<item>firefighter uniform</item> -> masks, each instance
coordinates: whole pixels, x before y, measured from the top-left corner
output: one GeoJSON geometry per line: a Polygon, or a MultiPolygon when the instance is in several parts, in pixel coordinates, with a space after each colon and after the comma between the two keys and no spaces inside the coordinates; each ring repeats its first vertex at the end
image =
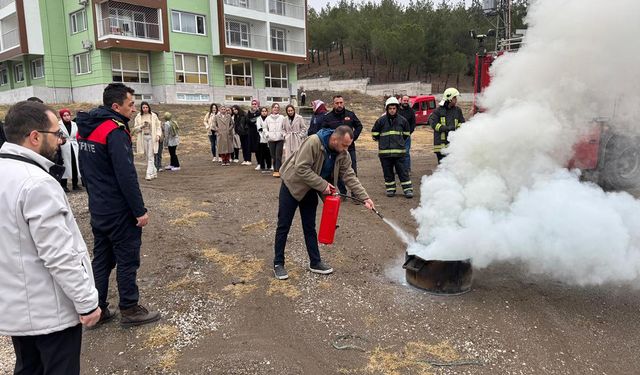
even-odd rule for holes
{"type": "Polygon", "coordinates": [[[396,192],[396,188],[395,173],[400,179],[401,185],[404,193],[407,198],[413,198],[413,190],[412,183],[404,166],[404,162],[406,154],[405,142],[410,136],[410,126],[408,122],[404,117],[397,114],[391,117],[388,112],[376,121],[372,129],[372,133],[373,139],[377,141],[379,146],[379,156],[383,170],[385,182],[385,189],[388,197],[394,196],[396,192]]]}
{"type": "Polygon", "coordinates": [[[440,152],[449,145],[448,136],[449,132],[457,130],[465,120],[461,109],[457,106],[449,107],[449,101],[445,101],[442,105],[437,108],[430,116],[428,121],[434,132],[434,151],[438,159],[439,164],[444,155],[440,152]]]}

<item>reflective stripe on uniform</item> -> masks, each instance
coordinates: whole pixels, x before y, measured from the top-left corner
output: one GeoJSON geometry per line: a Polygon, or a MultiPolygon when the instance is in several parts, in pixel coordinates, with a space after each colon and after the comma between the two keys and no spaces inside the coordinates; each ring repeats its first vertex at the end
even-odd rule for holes
{"type": "Polygon", "coordinates": [[[407,151],[404,149],[390,149],[386,150],[379,150],[379,154],[383,154],[400,153],[404,153],[407,151]]]}
{"type": "Polygon", "coordinates": [[[401,182],[401,185],[411,185],[412,183],[412,182],[410,179],[409,181],[401,182]]]}
{"type": "Polygon", "coordinates": [[[389,131],[387,132],[380,133],[380,136],[399,135],[400,135],[403,133],[399,131],[389,131]]]}
{"type": "Polygon", "coordinates": [[[381,134],[378,132],[372,132],[372,134],[371,132],[372,136],[378,136],[381,134]]]}

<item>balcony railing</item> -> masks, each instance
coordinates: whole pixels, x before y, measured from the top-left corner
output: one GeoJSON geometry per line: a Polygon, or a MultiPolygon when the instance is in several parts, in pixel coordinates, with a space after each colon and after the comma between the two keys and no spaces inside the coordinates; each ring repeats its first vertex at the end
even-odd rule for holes
{"type": "Polygon", "coordinates": [[[250,9],[263,12],[265,11],[265,4],[264,0],[224,0],[224,4],[227,5],[246,9],[250,9]]]}
{"type": "Polygon", "coordinates": [[[108,17],[98,21],[98,37],[103,38],[109,36],[120,36],[157,41],[161,41],[160,25],[157,23],[144,22],[127,19],[112,17],[108,17]]]}
{"type": "Polygon", "coordinates": [[[269,13],[283,16],[296,18],[300,19],[304,19],[305,13],[305,6],[295,3],[288,2],[280,0],[269,0],[269,13]]]}
{"type": "Polygon", "coordinates": [[[267,49],[267,38],[265,35],[246,33],[231,32],[231,36],[229,39],[229,33],[226,34],[227,38],[226,45],[233,47],[240,47],[256,49],[265,50],[267,49]]]}
{"type": "Polygon", "coordinates": [[[296,54],[300,55],[305,53],[305,46],[304,42],[287,39],[284,40],[280,39],[271,38],[270,45],[272,52],[279,52],[283,53],[296,54]]]}
{"type": "Polygon", "coordinates": [[[19,46],[20,42],[19,37],[19,30],[17,29],[13,29],[15,30],[12,30],[2,34],[1,49],[3,51],[19,46]]]}

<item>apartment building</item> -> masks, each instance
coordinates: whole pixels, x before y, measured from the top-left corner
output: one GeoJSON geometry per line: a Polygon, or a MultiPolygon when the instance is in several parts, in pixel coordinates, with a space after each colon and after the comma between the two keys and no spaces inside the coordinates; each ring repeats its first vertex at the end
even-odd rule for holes
{"type": "Polygon", "coordinates": [[[248,104],[252,98],[259,98],[263,103],[286,102],[296,93],[297,65],[307,61],[306,0],[0,0],[0,103],[9,104],[36,95],[48,103],[69,102],[100,102],[103,87],[110,82],[122,82],[136,89],[137,99],[166,103],[207,103],[248,104]]]}

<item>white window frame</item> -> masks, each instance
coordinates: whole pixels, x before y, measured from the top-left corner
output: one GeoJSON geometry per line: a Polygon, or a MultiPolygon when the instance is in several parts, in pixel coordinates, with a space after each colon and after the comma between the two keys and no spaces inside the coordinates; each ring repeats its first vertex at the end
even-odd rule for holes
{"type": "Polygon", "coordinates": [[[210,100],[210,95],[208,94],[196,93],[176,93],[176,98],[178,101],[197,102],[209,102],[210,100]]]}
{"type": "Polygon", "coordinates": [[[264,62],[265,80],[265,87],[272,88],[288,88],[288,66],[286,63],[268,62],[264,62]],[[275,77],[272,75],[274,66],[279,66],[280,70],[280,77],[275,77]],[[273,81],[281,81],[281,86],[272,86],[273,81]]]}
{"type": "Polygon", "coordinates": [[[248,23],[234,20],[225,20],[225,30],[226,44],[232,46],[251,47],[250,32],[250,27],[248,23]],[[231,44],[232,34],[237,34],[237,39],[239,40],[239,44],[231,44]],[[236,26],[236,30],[231,30],[231,25],[236,26]]]}
{"type": "Polygon", "coordinates": [[[269,0],[269,13],[284,16],[286,12],[286,2],[283,0],[269,0]]]}
{"type": "Polygon", "coordinates": [[[235,61],[224,61],[225,79],[225,86],[249,87],[253,86],[252,68],[250,60],[239,60],[235,61]],[[237,75],[233,73],[233,65],[237,64],[243,64],[243,74],[237,75]],[[243,79],[245,83],[242,85],[232,83],[237,79],[243,79]],[[247,65],[249,72],[247,75],[247,65]],[[229,67],[229,69],[226,68],[229,67]]]}
{"type": "Polygon", "coordinates": [[[6,66],[2,66],[1,68],[0,66],[0,86],[3,86],[9,84],[9,81],[8,70],[6,66]]]}
{"type": "Polygon", "coordinates": [[[286,35],[287,31],[285,29],[277,27],[271,27],[270,33],[271,49],[273,51],[282,52],[286,52],[286,35]]]}
{"type": "Polygon", "coordinates": [[[74,63],[75,75],[82,75],[89,74],[92,72],[91,65],[91,57],[89,51],[84,53],[74,55],[74,63]],[[81,64],[81,59],[85,57],[86,63],[87,71],[82,72],[81,70],[80,72],[81,64]]]}
{"type": "Polygon", "coordinates": [[[31,78],[34,79],[40,79],[44,78],[45,72],[44,67],[44,63],[43,58],[38,58],[31,61],[31,78]],[[38,72],[38,68],[37,64],[39,61],[40,69],[40,74],[42,75],[36,75],[38,72]]]}
{"type": "Polygon", "coordinates": [[[175,83],[198,84],[209,84],[208,67],[208,61],[207,56],[201,55],[187,54],[179,53],[175,53],[174,56],[175,74],[175,83]],[[194,72],[185,70],[185,56],[189,58],[194,57],[197,61],[198,71],[194,72]],[[186,75],[188,74],[194,75],[192,74],[198,75],[198,82],[187,82],[186,75]],[[179,74],[183,74],[183,80],[181,83],[178,79],[179,74]],[[180,65],[183,69],[178,69],[180,65]]]}
{"type": "Polygon", "coordinates": [[[115,73],[119,72],[121,77],[121,81],[114,81],[112,82],[133,83],[142,83],[146,84],[151,83],[150,62],[149,56],[147,54],[137,53],[115,52],[111,52],[112,69],[111,67],[112,75],[112,80],[115,73]],[[138,70],[136,71],[123,69],[122,58],[122,54],[131,54],[137,56],[137,60],[138,70]],[[131,73],[137,73],[138,77],[138,82],[124,81],[124,72],[131,73]],[[120,65],[120,69],[115,69],[113,65],[113,57],[115,54],[119,55],[120,65]],[[143,56],[146,59],[147,63],[146,65],[148,70],[141,70],[140,65],[141,67],[140,60],[143,56]],[[146,74],[148,77],[148,82],[142,82],[142,74],[146,74]]]}
{"type": "Polygon", "coordinates": [[[175,32],[196,35],[200,35],[205,36],[207,35],[206,28],[206,16],[199,14],[192,13],[175,10],[172,10],[172,18],[171,16],[172,24],[172,31],[175,32]],[[183,17],[194,17],[195,28],[196,30],[194,34],[194,32],[184,31],[182,27],[182,21],[183,17]],[[198,18],[200,18],[202,23],[203,31],[202,33],[198,32],[198,18]],[[178,16],[178,25],[176,25],[174,16],[176,15],[178,16]]]}
{"type": "Polygon", "coordinates": [[[70,27],[71,35],[79,33],[87,30],[87,22],[86,11],[85,9],[81,9],[70,14],[70,27]],[[82,29],[78,29],[78,18],[80,15],[83,23],[83,27],[82,29]]]}
{"type": "Polygon", "coordinates": [[[14,64],[14,79],[16,83],[24,82],[25,81],[24,70],[24,63],[14,64]],[[18,80],[18,76],[20,75],[22,76],[22,80],[18,80]],[[20,71],[17,69],[20,68],[20,71]]]}
{"type": "Polygon", "coordinates": [[[225,102],[245,103],[249,103],[253,100],[253,96],[241,95],[226,95],[225,98],[225,102]]]}

